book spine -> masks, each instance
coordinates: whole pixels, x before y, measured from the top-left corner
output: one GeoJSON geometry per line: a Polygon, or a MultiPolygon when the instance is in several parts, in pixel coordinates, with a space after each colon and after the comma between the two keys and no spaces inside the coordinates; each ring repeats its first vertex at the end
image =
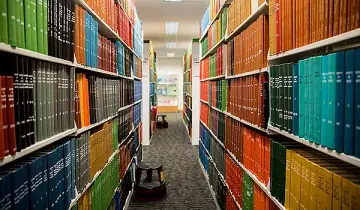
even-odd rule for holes
{"type": "Polygon", "coordinates": [[[327,128],[327,142],[326,146],[330,149],[335,149],[335,113],[336,109],[335,106],[336,98],[335,100],[336,92],[336,62],[336,54],[334,53],[328,55],[328,105],[327,123],[328,121],[327,128]]]}
{"type": "Polygon", "coordinates": [[[9,147],[7,139],[7,120],[6,105],[7,107],[6,100],[6,77],[4,76],[0,76],[0,109],[1,107],[0,114],[0,159],[4,159],[5,156],[9,154],[9,147]]]}
{"type": "MultiPolygon", "coordinates": [[[[38,52],[44,54],[45,50],[44,49],[44,23],[43,4],[43,0],[38,0],[36,0],[37,4],[36,5],[36,13],[37,37],[37,42],[38,52]]],[[[44,0],[44,1],[48,1],[46,0],[44,0]]]]}
{"type": "Polygon", "coordinates": [[[37,29],[38,31],[37,20],[37,0],[30,0],[30,20],[32,29],[31,32],[31,50],[37,52],[38,52],[38,44],[40,45],[40,43],[38,43],[38,38],[37,29]]]}
{"type": "Polygon", "coordinates": [[[328,107],[328,56],[322,56],[322,63],[321,70],[322,78],[321,91],[322,97],[321,95],[322,100],[321,115],[321,139],[320,141],[321,145],[326,145],[327,143],[327,127],[328,107]]]}
{"type": "Polygon", "coordinates": [[[314,65],[313,64],[314,74],[313,87],[312,91],[314,92],[314,115],[313,113],[314,119],[314,127],[313,134],[314,142],[318,144],[321,144],[321,130],[322,114],[321,110],[322,106],[322,89],[321,91],[322,85],[322,56],[318,56],[313,59],[314,65]]]}
{"type": "Polygon", "coordinates": [[[49,43],[48,35],[49,37],[48,30],[48,0],[43,0],[43,6],[42,10],[43,18],[43,45],[44,49],[43,53],[46,55],[48,55],[49,54],[48,49],[48,41],[49,43]]]}
{"type": "Polygon", "coordinates": [[[6,44],[10,43],[9,42],[9,40],[8,33],[9,35],[8,22],[8,11],[7,0],[3,0],[1,1],[0,2],[0,14],[2,14],[0,17],[0,41],[6,44]]]}
{"type": "Polygon", "coordinates": [[[355,116],[354,134],[355,132],[354,138],[355,142],[354,143],[354,154],[356,157],[360,157],[360,58],[360,49],[356,49],[355,52],[355,76],[354,74],[355,80],[355,96],[354,103],[355,111],[354,118],[355,116]]]}
{"type": "Polygon", "coordinates": [[[345,56],[345,102],[344,131],[344,153],[352,155],[354,154],[354,109],[354,98],[355,92],[354,87],[355,89],[354,74],[355,54],[354,50],[353,50],[346,51],[345,56]]]}
{"type": "Polygon", "coordinates": [[[336,87],[335,108],[335,150],[338,152],[343,152],[344,144],[344,102],[345,98],[344,93],[345,85],[344,81],[345,59],[345,53],[343,52],[338,52],[336,58],[336,87]]]}
{"type": "Polygon", "coordinates": [[[305,77],[304,60],[300,60],[298,66],[299,64],[299,79],[298,77],[299,83],[299,113],[298,111],[299,119],[299,124],[298,126],[299,130],[299,134],[298,132],[299,137],[305,137],[305,95],[305,77]]]}
{"type": "Polygon", "coordinates": [[[292,133],[295,135],[299,135],[299,68],[298,70],[299,66],[297,63],[294,63],[292,69],[293,67],[293,77],[292,75],[293,83],[293,101],[292,99],[293,105],[293,110],[292,133]]]}
{"type": "Polygon", "coordinates": [[[8,44],[12,46],[17,46],[17,41],[16,18],[16,1],[12,0],[7,0],[7,11],[8,29],[8,44]]]}

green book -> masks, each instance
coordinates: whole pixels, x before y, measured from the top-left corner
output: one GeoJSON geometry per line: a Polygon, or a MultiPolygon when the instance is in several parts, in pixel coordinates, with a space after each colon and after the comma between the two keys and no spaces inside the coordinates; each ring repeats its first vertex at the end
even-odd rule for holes
{"type": "Polygon", "coordinates": [[[13,0],[7,0],[7,5],[8,11],[7,15],[8,19],[8,44],[10,44],[12,46],[17,46],[17,42],[16,17],[16,2],[13,0]]]}
{"type": "Polygon", "coordinates": [[[32,28],[31,33],[31,50],[37,52],[38,52],[37,41],[37,33],[36,16],[36,11],[37,7],[36,0],[30,0],[30,19],[32,28]]]}
{"type": "Polygon", "coordinates": [[[37,0],[36,3],[36,18],[37,24],[36,22],[37,28],[37,40],[38,52],[40,53],[44,53],[44,29],[43,24],[44,26],[43,17],[43,0],[37,0]]]}
{"type": "Polygon", "coordinates": [[[312,91],[314,92],[314,115],[313,113],[314,118],[313,127],[314,125],[313,134],[313,139],[315,143],[320,144],[321,144],[321,119],[322,113],[321,115],[322,101],[322,56],[319,56],[315,57],[314,62],[315,65],[313,69],[314,73],[314,78],[312,91]]]}
{"type": "Polygon", "coordinates": [[[282,131],[284,127],[284,86],[285,86],[284,82],[285,76],[284,71],[285,73],[285,68],[284,64],[281,64],[279,70],[279,93],[278,97],[279,103],[279,127],[282,131]]]}
{"type": "Polygon", "coordinates": [[[304,68],[303,66],[304,72],[304,84],[305,98],[304,102],[305,104],[305,108],[304,113],[305,119],[304,123],[305,129],[304,134],[304,138],[309,139],[309,109],[310,111],[309,104],[309,68],[308,69],[309,63],[309,59],[305,59],[304,62],[304,68]]]}
{"type": "Polygon", "coordinates": [[[24,4],[25,22],[25,48],[29,50],[33,49],[30,47],[32,46],[31,39],[32,28],[31,21],[31,5],[30,1],[32,0],[24,0],[24,4]]]}
{"type": "Polygon", "coordinates": [[[287,124],[288,132],[290,133],[294,133],[292,132],[293,116],[293,63],[289,63],[287,66],[288,86],[287,91],[287,95],[288,101],[287,99],[288,117],[287,124]]]}
{"type": "Polygon", "coordinates": [[[298,111],[299,119],[299,137],[305,137],[305,91],[305,77],[304,60],[300,60],[299,63],[299,72],[298,70],[299,78],[298,77],[299,85],[299,113],[298,111]]]}
{"type": "Polygon", "coordinates": [[[309,108],[307,112],[308,116],[308,140],[312,142],[313,141],[314,119],[314,85],[313,87],[314,81],[314,70],[315,64],[314,66],[315,60],[315,59],[316,58],[312,57],[308,59],[307,71],[308,75],[308,101],[309,99],[308,108],[309,108]]]}
{"type": "Polygon", "coordinates": [[[283,71],[282,69],[283,77],[283,112],[283,122],[282,129],[287,132],[288,130],[288,126],[287,128],[288,122],[288,114],[289,116],[288,109],[288,105],[287,100],[288,102],[288,64],[283,64],[283,71]]]}
{"type": "Polygon", "coordinates": [[[0,35],[0,41],[6,44],[8,44],[9,40],[8,39],[8,25],[7,4],[7,0],[0,0],[0,35]]]}
{"type": "Polygon", "coordinates": [[[43,32],[44,30],[43,36],[44,36],[43,40],[44,44],[43,43],[44,48],[44,52],[43,53],[47,55],[48,55],[48,2],[47,0],[43,0],[43,32]]]}
{"type": "Polygon", "coordinates": [[[19,0],[20,2],[20,9],[19,7],[20,11],[20,43],[19,47],[24,48],[26,48],[25,43],[25,33],[24,16],[24,0],[19,0]]]}
{"type": "Polygon", "coordinates": [[[327,142],[326,146],[330,149],[335,149],[335,110],[336,104],[335,106],[336,92],[336,53],[333,53],[328,55],[328,113],[327,118],[328,116],[327,133],[327,142]]]}
{"type": "Polygon", "coordinates": [[[16,39],[17,47],[23,47],[21,41],[21,20],[20,22],[21,16],[21,9],[20,0],[12,0],[15,1],[15,16],[16,32],[16,39]]]}

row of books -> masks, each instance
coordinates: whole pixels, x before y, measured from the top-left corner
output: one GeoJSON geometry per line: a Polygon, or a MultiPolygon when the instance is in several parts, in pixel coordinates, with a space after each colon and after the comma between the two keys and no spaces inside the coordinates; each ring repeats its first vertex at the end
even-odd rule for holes
{"type": "Polygon", "coordinates": [[[74,82],[73,78],[74,70],[66,66],[36,60],[25,57],[5,53],[1,53],[1,62],[6,68],[1,75],[0,81],[2,111],[0,115],[1,118],[0,123],[3,129],[0,133],[0,137],[2,140],[0,144],[0,159],[7,155],[12,154],[45,139],[74,127],[72,123],[74,119],[73,93],[71,90],[74,86],[74,82]]]}
{"type": "Polygon", "coordinates": [[[192,82],[192,71],[191,70],[183,74],[183,81],[186,82],[192,82]]]}
{"type": "MultiPolygon", "coordinates": [[[[253,183],[253,181],[248,174],[243,171],[227,153],[226,155],[226,182],[229,188],[229,192],[233,195],[235,202],[243,209],[257,209],[274,210],[278,209],[277,207],[266,194],[258,185],[253,183]]],[[[233,207],[234,204],[232,204],[232,208],[228,208],[228,204],[225,209],[238,209],[233,207]]]]}
{"type": "Polygon", "coordinates": [[[226,0],[211,0],[209,5],[210,9],[209,14],[211,22],[212,21],[214,20],[217,14],[223,6],[225,4],[226,0]]]}
{"type": "Polygon", "coordinates": [[[79,181],[77,170],[80,164],[78,160],[79,149],[78,145],[79,141],[74,139],[70,139],[59,142],[35,152],[26,158],[22,158],[1,168],[0,182],[1,190],[0,196],[2,199],[0,203],[3,209],[45,209],[49,208],[56,209],[67,209],[71,201],[76,195],[75,189],[79,181]]]}
{"type": "MultiPolygon", "coordinates": [[[[139,77],[137,78],[142,78],[142,60],[138,58],[135,56],[133,56],[134,62],[133,61],[134,65],[132,66],[134,66],[133,70],[134,76],[139,77]]],[[[141,52],[140,54],[142,54],[141,52]]]]}
{"type": "Polygon", "coordinates": [[[192,83],[185,83],[184,82],[183,87],[184,92],[191,96],[192,94],[192,83]]]}
{"type": "Polygon", "coordinates": [[[183,97],[184,104],[185,102],[187,106],[191,109],[192,109],[192,97],[188,96],[189,95],[184,94],[184,99],[183,97]]]}
{"type": "Polygon", "coordinates": [[[209,28],[207,34],[207,36],[201,41],[202,51],[202,57],[219,42],[219,41],[225,37],[227,22],[227,8],[225,8],[221,13],[218,18],[213,23],[209,28]]]}
{"type": "Polygon", "coordinates": [[[254,22],[239,34],[232,39],[227,45],[227,61],[223,61],[227,63],[227,75],[235,75],[244,73],[267,67],[267,60],[269,44],[269,32],[268,34],[269,26],[268,17],[265,15],[260,15],[254,22]]]}
{"type": "Polygon", "coordinates": [[[268,76],[266,73],[259,74],[230,80],[230,82],[228,85],[228,97],[227,112],[241,119],[260,127],[266,128],[269,116],[268,99],[268,76]]]}
{"type": "Polygon", "coordinates": [[[216,53],[200,61],[200,79],[204,79],[218,76],[225,75],[225,72],[227,68],[227,57],[226,59],[227,53],[227,46],[223,44],[216,49],[216,53]]]}
{"type": "Polygon", "coordinates": [[[142,57],[143,47],[143,43],[141,35],[141,31],[140,33],[137,33],[135,30],[135,26],[133,29],[133,45],[134,51],[136,54],[137,55],[141,58],[142,57]]]}
{"type": "Polygon", "coordinates": [[[124,138],[128,137],[133,128],[133,120],[132,107],[129,107],[129,108],[122,110],[118,112],[119,125],[118,134],[119,143],[121,143],[125,140],[127,140],[124,138]]]}
{"type": "Polygon", "coordinates": [[[210,22],[210,4],[206,9],[201,21],[200,26],[200,36],[202,36],[208,28],[207,28],[210,22]]]}
{"type": "Polygon", "coordinates": [[[114,196],[115,189],[117,188],[119,180],[118,173],[119,169],[118,168],[118,158],[116,155],[103,170],[101,173],[88,189],[82,193],[81,197],[77,201],[75,205],[74,203],[71,209],[72,210],[98,209],[106,209],[110,204],[114,196]]]}
{"type": "Polygon", "coordinates": [[[134,101],[136,102],[142,99],[142,81],[136,81],[135,79],[134,84],[134,101]]]}
{"type": "Polygon", "coordinates": [[[113,135],[113,133],[118,131],[117,121],[110,121],[105,123],[99,128],[97,128],[97,131],[93,131],[88,140],[90,147],[89,145],[90,152],[89,156],[90,166],[90,180],[92,180],[96,173],[102,169],[108,161],[108,160],[117,148],[117,136],[113,135]]]}
{"type": "Polygon", "coordinates": [[[204,81],[200,83],[200,99],[205,101],[208,102],[209,94],[209,83],[211,82],[207,81],[204,81]]]}
{"type": "Polygon", "coordinates": [[[76,73],[76,109],[75,121],[78,127],[78,128],[85,127],[91,124],[99,122],[109,117],[116,115],[117,111],[122,107],[129,105],[133,103],[133,82],[126,79],[120,79],[115,80],[111,79],[105,79],[93,76],[88,76],[82,73],[76,73]],[[117,94],[120,89],[123,94],[117,94]]]}
{"type": "Polygon", "coordinates": [[[316,1],[303,1],[299,4],[292,2],[271,0],[269,3],[270,32],[270,54],[272,55],[284,52],[328,38],[356,29],[360,27],[359,14],[360,16],[359,3],[356,1],[345,1],[331,0],[321,4],[316,1]]]}
{"type": "Polygon", "coordinates": [[[207,126],[209,123],[209,119],[210,107],[206,104],[202,102],[201,104],[200,102],[200,120],[206,124],[207,126]]]}
{"type": "Polygon", "coordinates": [[[141,113],[142,103],[140,103],[142,102],[138,103],[134,106],[133,107],[133,121],[134,127],[137,127],[141,122],[141,113]]]}
{"type": "Polygon", "coordinates": [[[294,141],[277,139],[277,141],[272,141],[271,146],[271,165],[270,188],[271,194],[287,208],[328,208],[337,209],[342,209],[351,208],[355,209],[359,208],[359,203],[357,200],[360,192],[359,179],[360,170],[356,167],[324,154],[320,154],[316,151],[294,141]]]}
{"type": "Polygon", "coordinates": [[[113,30],[115,30],[117,27],[117,18],[116,20],[117,14],[117,5],[116,1],[104,0],[97,2],[94,0],[84,0],[84,1],[100,18],[113,30]]]}
{"type": "Polygon", "coordinates": [[[220,80],[218,81],[210,81],[208,87],[208,100],[209,106],[212,106],[224,111],[226,110],[227,100],[227,81],[225,80],[220,80]]]}
{"type": "Polygon", "coordinates": [[[235,158],[242,164],[266,186],[267,186],[270,178],[270,140],[268,136],[261,132],[246,126],[238,121],[228,117],[226,119],[226,131],[225,148],[234,155],[235,158]]]}
{"type": "Polygon", "coordinates": [[[131,22],[130,22],[125,13],[119,5],[118,7],[118,14],[117,12],[118,18],[118,33],[121,38],[126,44],[132,48],[133,46],[133,30],[131,22]]]}
{"type": "Polygon", "coordinates": [[[132,175],[133,167],[134,166],[130,165],[130,169],[125,173],[125,176],[124,176],[120,185],[120,195],[119,202],[120,210],[123,209],[126,203],[127,198],[128,200],[129,193],[130,193],[132,189],[132,185],[134,182],[134,176],[132,175]]]}
{"type": "Polygon", "coordinates": [[[270,124],[285,131],[335,150],[338,152],[342,152],[360,157],[360,150],[358,124],[359,108],[358,77],[358,70],[360,67],[360,49],[356,49],[301,60],[297,63],[289,63],[271,67],[270,71],[271,79],[271,83],[270,88],[272,93],[270,97],[271,109],[270,107],[271,117],[270,124]]]}
{"type": "Polygon", "coordinates": [[[225,114],[214,110],[212,109],[210,109],[209,120],[209,124],[207,125],[217,138],[223,143],[225,142],[225,114]]]}
{"type": "Polygon", "coordinates": [[[133,135],[132,137],[127,139],[120,147],[119,152],[119,175],[120,179],[123,179],[128,169],[129,164],[132,163],[132,158],[135,153],[135,151],[133,151],[133,146],[134,140],[133,135]]]}

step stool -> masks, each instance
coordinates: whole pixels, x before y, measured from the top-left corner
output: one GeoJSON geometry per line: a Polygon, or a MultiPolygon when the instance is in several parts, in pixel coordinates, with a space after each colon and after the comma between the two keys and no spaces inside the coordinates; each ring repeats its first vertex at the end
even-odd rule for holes
{"type": "Polygon", "coordinates": [[[160,128],[160,129],[164,128],[168,128],[168,122],[166,120],[167,115],[161,114],[163,115],[157,115],[157,117],[156,128],[160,128]],[[159,121],[159,117],[161,117],[160,119],[159,121]]]}

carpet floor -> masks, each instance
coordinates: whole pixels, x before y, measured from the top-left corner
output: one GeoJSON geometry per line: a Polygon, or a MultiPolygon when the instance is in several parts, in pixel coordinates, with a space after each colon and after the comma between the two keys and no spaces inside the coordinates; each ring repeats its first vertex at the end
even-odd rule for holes
{"type": "Polygon", "coordinates": [[[163,164],[168,195],[166,199],[160,202],[150,203],[145,203],[137,202],[133,196],[128,209],[131,210],[216,210],[216,206],[207,184],[201,168],[199,162],[198,146],[192,146],[189,139],[185,126],[182,121],[182,114],[176,113],[167,113],[167,119],[169,123],[169,128],[156,130],[150,145],[150,146],[143,146],[143,161],[159,164],[163,164]]]}

